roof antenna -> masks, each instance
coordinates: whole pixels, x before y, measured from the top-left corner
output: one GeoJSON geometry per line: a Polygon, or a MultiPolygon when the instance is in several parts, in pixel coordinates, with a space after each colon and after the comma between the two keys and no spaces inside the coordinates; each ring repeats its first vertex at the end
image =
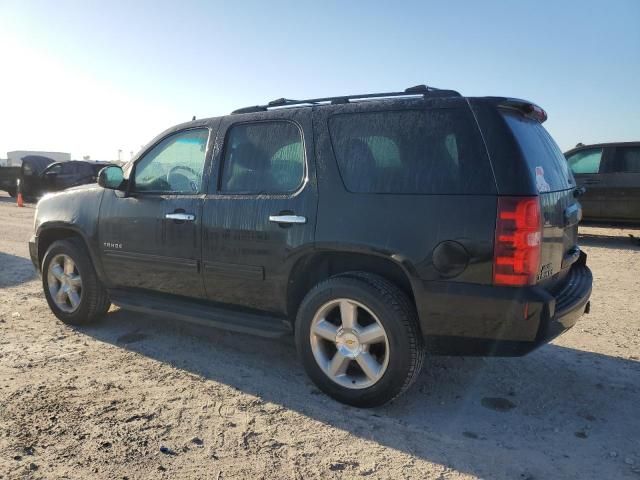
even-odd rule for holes
{"type": "Polygon", "coordinates": [[[195,121],[196,120],[196,116],[194,115],[193,114],[192,121],[195,121]]]}

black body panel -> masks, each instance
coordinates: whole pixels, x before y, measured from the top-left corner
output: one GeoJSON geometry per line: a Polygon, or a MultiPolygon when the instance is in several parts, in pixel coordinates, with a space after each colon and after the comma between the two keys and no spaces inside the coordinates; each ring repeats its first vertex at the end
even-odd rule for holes
{"type": "Polygon", "coordinates": [[[200,298],[204,297],[204,290],[199,269],[201,246],[201,225],[202,197],[187,195],[174,196],[152,194],[124,197],[113,191],[106,191],[101,205],[98,231],[99,247],[108,286],[139,288],[200,298]],[[182,222],[165,218],[165,214],[180,211],[195,215],[195,222],[182,222]]]}

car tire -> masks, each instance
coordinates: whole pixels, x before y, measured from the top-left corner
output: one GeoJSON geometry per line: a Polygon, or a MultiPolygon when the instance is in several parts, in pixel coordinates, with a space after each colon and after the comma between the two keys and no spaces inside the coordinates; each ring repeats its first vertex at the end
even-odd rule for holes
{"type": "Polygon", "coordinates": [[[318,284],[305,296],[298,310],[295,327],[295,339],[299,357],[308,375],[321,390],[340,402],[359,407],[375,407],[391,401],[409,388],[420,372],[424,357],[424,343],[418,324],[415,308],[405,293],[396,286],[380,276],[362,272],[349,272],[329,279],[318,284]]]}
{"type": "Polygon", "coordinates": [[[51,310],[62,322],[72,325],[84,325],[99,320],[108,310],[111,304],[106,290],[98,278],[86,247],[80,239],[72,238],[56,241],[51,244],[44,256],[42,267],[42,280],[45,296],[51,310]]]}

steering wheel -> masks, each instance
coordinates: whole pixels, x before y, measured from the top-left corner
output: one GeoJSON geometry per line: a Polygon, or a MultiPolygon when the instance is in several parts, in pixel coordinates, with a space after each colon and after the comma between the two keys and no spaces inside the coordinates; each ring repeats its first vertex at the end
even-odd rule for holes
{"type": "Polygon", "coordinates": [[[172,190],[181,191],[186,191],[190,189],[195,192],[198,190],[198,186],[196,182],[198,175],[196,171],[189,167],[180,165],[170,168],[166,176],[166,180],[172,190]],[[184,174],[177,173],[178,170],[183,170],[193,175],[192,179],[191,177],[184,174]],[[180,188],[174,188],[174,186],[180,186],[180,188]]]}

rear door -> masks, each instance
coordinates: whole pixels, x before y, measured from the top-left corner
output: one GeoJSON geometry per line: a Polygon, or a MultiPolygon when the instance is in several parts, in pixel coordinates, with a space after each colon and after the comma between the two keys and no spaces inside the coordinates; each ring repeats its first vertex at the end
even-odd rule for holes
{"type": "Polygon", "coordinates": [[[503,116],[517,142],[534,182],[540,200],[543,224],[540,270],[538,276],[538,281],[544,283],[550,287],[564,276],[570,266],[578,257],[579,251],[577,245],[578,223],[581,217],[581,207],[575,197],[576,184],[564,156],[553,139],[539,122],[515,112],[503,112],[503,116]]]}
{"type": "Polygon", "coordinates": [[[572,171],[578,186],[585,188],[585,192],[580,198],[580,203],[583,209],[583,218],[586,220],[599,220],[602,216],[602,205],[605,200],[602,179],[601,167],[603,166],[603,158],[605,155],[605,149],[601,147],[583,149],[568,155],[567,160],[572,171]]]}
{"type": "Polygon", "coordinates": [[[602,213],[601,217],[606,221],[635,222],[640,221],[640,145],[612,147],[605,164],[605,171],[600,175],[601,181],[599,187],[603,193],[602,213]]]}
{"type": "Polygon", "coordinates": [[[313,246],[316,225],[317,191],[313,159],[313,141],[310,108],[293,111],[273,111],[256,115],[232,115],[223,119],[217,137],[212,180],[204,203],[203,220],[203,262],[206,293],[209,299],[218,302],[280,313],[284,312],[289,271],[297,259],[313,246]]]}

